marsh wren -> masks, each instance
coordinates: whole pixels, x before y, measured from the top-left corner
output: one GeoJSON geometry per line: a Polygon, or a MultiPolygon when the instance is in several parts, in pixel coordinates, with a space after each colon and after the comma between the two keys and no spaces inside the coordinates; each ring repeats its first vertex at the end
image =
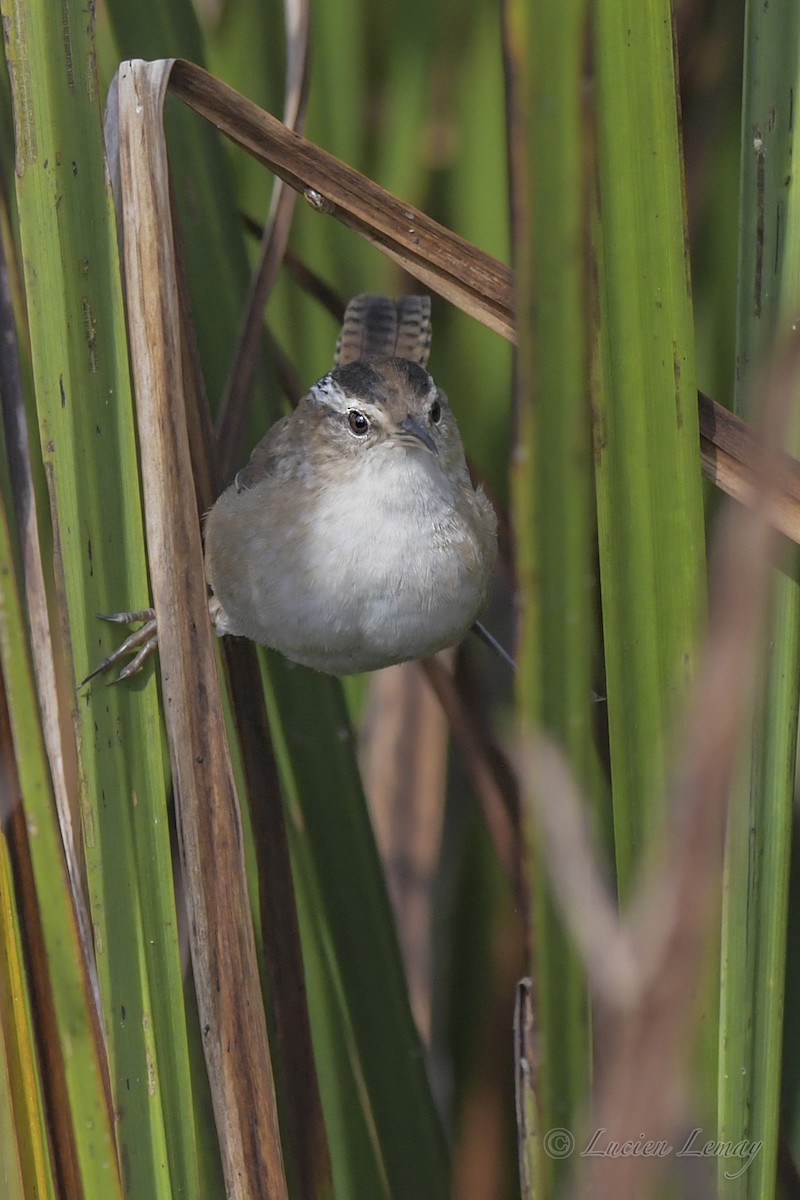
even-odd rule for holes
{"type": "Polygon", "coordinates": [[[292,414],[275,424],[254,451],[249,463],[211,509],[205,524],[206,577],[214,594],[210,607],[217,632],[243,635],[280,651],[293,661],[336,675],[367,671],[430,654],[461,639],[484,607],[497,553],[496,516],[484,492],[471,484],[457,423],[445,397],[425,368],[430,340],[430,298],[409,296],[396,302],[381,296],[358,296],[348,305],[333,370],[311,387],[292,414]]]}
{"type": "MultiPolygon", "coordinates": [[[[291,660],[336,676],[362,672],[429,655],[462,639],[484,607],[497,555],[496,517],[487,496],[471,483],[458,426],[446,398],[426,370],[430,338],[430,298],[361,295],[348,304],[332,370],[310,388],[293,413],[272,426],[232,485],[216,501],[205,520],[205,568],[212,595],[208,607],[217,632],[247,637],[281,652],[291,660]]],[[[141,630],[126,642],[128,650],[142,644],[141,630]]]]}

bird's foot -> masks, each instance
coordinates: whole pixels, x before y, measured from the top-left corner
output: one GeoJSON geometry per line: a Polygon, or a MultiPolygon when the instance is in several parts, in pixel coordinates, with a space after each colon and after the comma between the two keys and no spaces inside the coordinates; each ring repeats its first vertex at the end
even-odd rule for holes
{"type": "Polygon", "coordinates": [[[135,655],[109,683],[117,683],[129,678],[139,671],[157,648],[158,636],[155,612],[153,608],[139,610],[98,615],[102,620],[125,625],[141,622],[141,627],[133,632],[110,654],[99,663],[80,683],[81,687],[97,676],[116,666],[129,654],[135,655]]]}

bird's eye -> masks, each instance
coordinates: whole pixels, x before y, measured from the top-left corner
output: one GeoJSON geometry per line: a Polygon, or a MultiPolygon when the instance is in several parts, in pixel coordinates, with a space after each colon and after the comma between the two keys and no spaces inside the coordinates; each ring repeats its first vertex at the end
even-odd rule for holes
{"type": "Polygon", "coordinates": [[[438,399],[432,403],[430,410],[430,418],[433,424],[438,424],[440,421],[442,412],[441,405],[438,399]]]}
{"type": "Polygon", "coordinates": [[[358,436],[362,436],[366,434],[370,425],[368,418],[361,412],[357,410],[351,410],[348,415],[348,424],[352,432],[358,436]]]}

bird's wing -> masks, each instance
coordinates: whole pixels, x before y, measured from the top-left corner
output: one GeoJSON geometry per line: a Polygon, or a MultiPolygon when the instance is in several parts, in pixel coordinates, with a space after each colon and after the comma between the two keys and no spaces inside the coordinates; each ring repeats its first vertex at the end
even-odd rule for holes
{"type": "Polygon", "coordinates": [[[427,363],[431,340],[431,304],[429,296],[406,296],[395,299],[382,295],[362,294],[353,298],[347,306],[342,327],[338,338],[334,366],[342,366],[359,359],[389,356],[406,358],[424,367],[427,363]]]}
{"type": "Polygon", "coordinates": [[[237,473],[234,483],[238,492],[251,489],[268,475],[286,471],[295,456],[292,452],[294,442],[289,427],[292,417],[288,416],[276,422],[253,450],[248,464],[237,473]]]}

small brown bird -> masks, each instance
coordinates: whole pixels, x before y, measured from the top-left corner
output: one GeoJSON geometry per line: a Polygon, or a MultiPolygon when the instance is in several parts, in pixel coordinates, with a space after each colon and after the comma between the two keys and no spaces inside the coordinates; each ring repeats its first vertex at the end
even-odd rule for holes
{"type": "Polygon", "coordinates": [[[431,654],[462,639],[483,609],[497,556],[496,516],[483,490],[472,486],[456,421],[445,396],[425,369],[430,341],[430,298],[362,295],[348,305],[332,371],[313,386],[291,415],[277,422],[253,452],[250,461],[211,509],[205,523],[205,571],[213,594],[208,607],[218,634],[243,635],[279,651],[291,660],[336,675],[363,672],[431,654]]]}
{"type": "Polygon", "coordinates": [[[310,389],[292,415],[276,423],[256,448],[249,463],[210,511],[205,526],[206,574],[214,595],[211,610],[217,632],[243,635],[277,649],[292,660],[337,675],[366,671],[430,654],[461,639],[483,608],[496,558],[496,518],[483,490],[472,486],[457,425],[446,398],[425,369],[430,338],[430,303],[428,297],[408,297],[396,302],[382,296],[357,296],[348,306],[334,369],[310,389]]]}

